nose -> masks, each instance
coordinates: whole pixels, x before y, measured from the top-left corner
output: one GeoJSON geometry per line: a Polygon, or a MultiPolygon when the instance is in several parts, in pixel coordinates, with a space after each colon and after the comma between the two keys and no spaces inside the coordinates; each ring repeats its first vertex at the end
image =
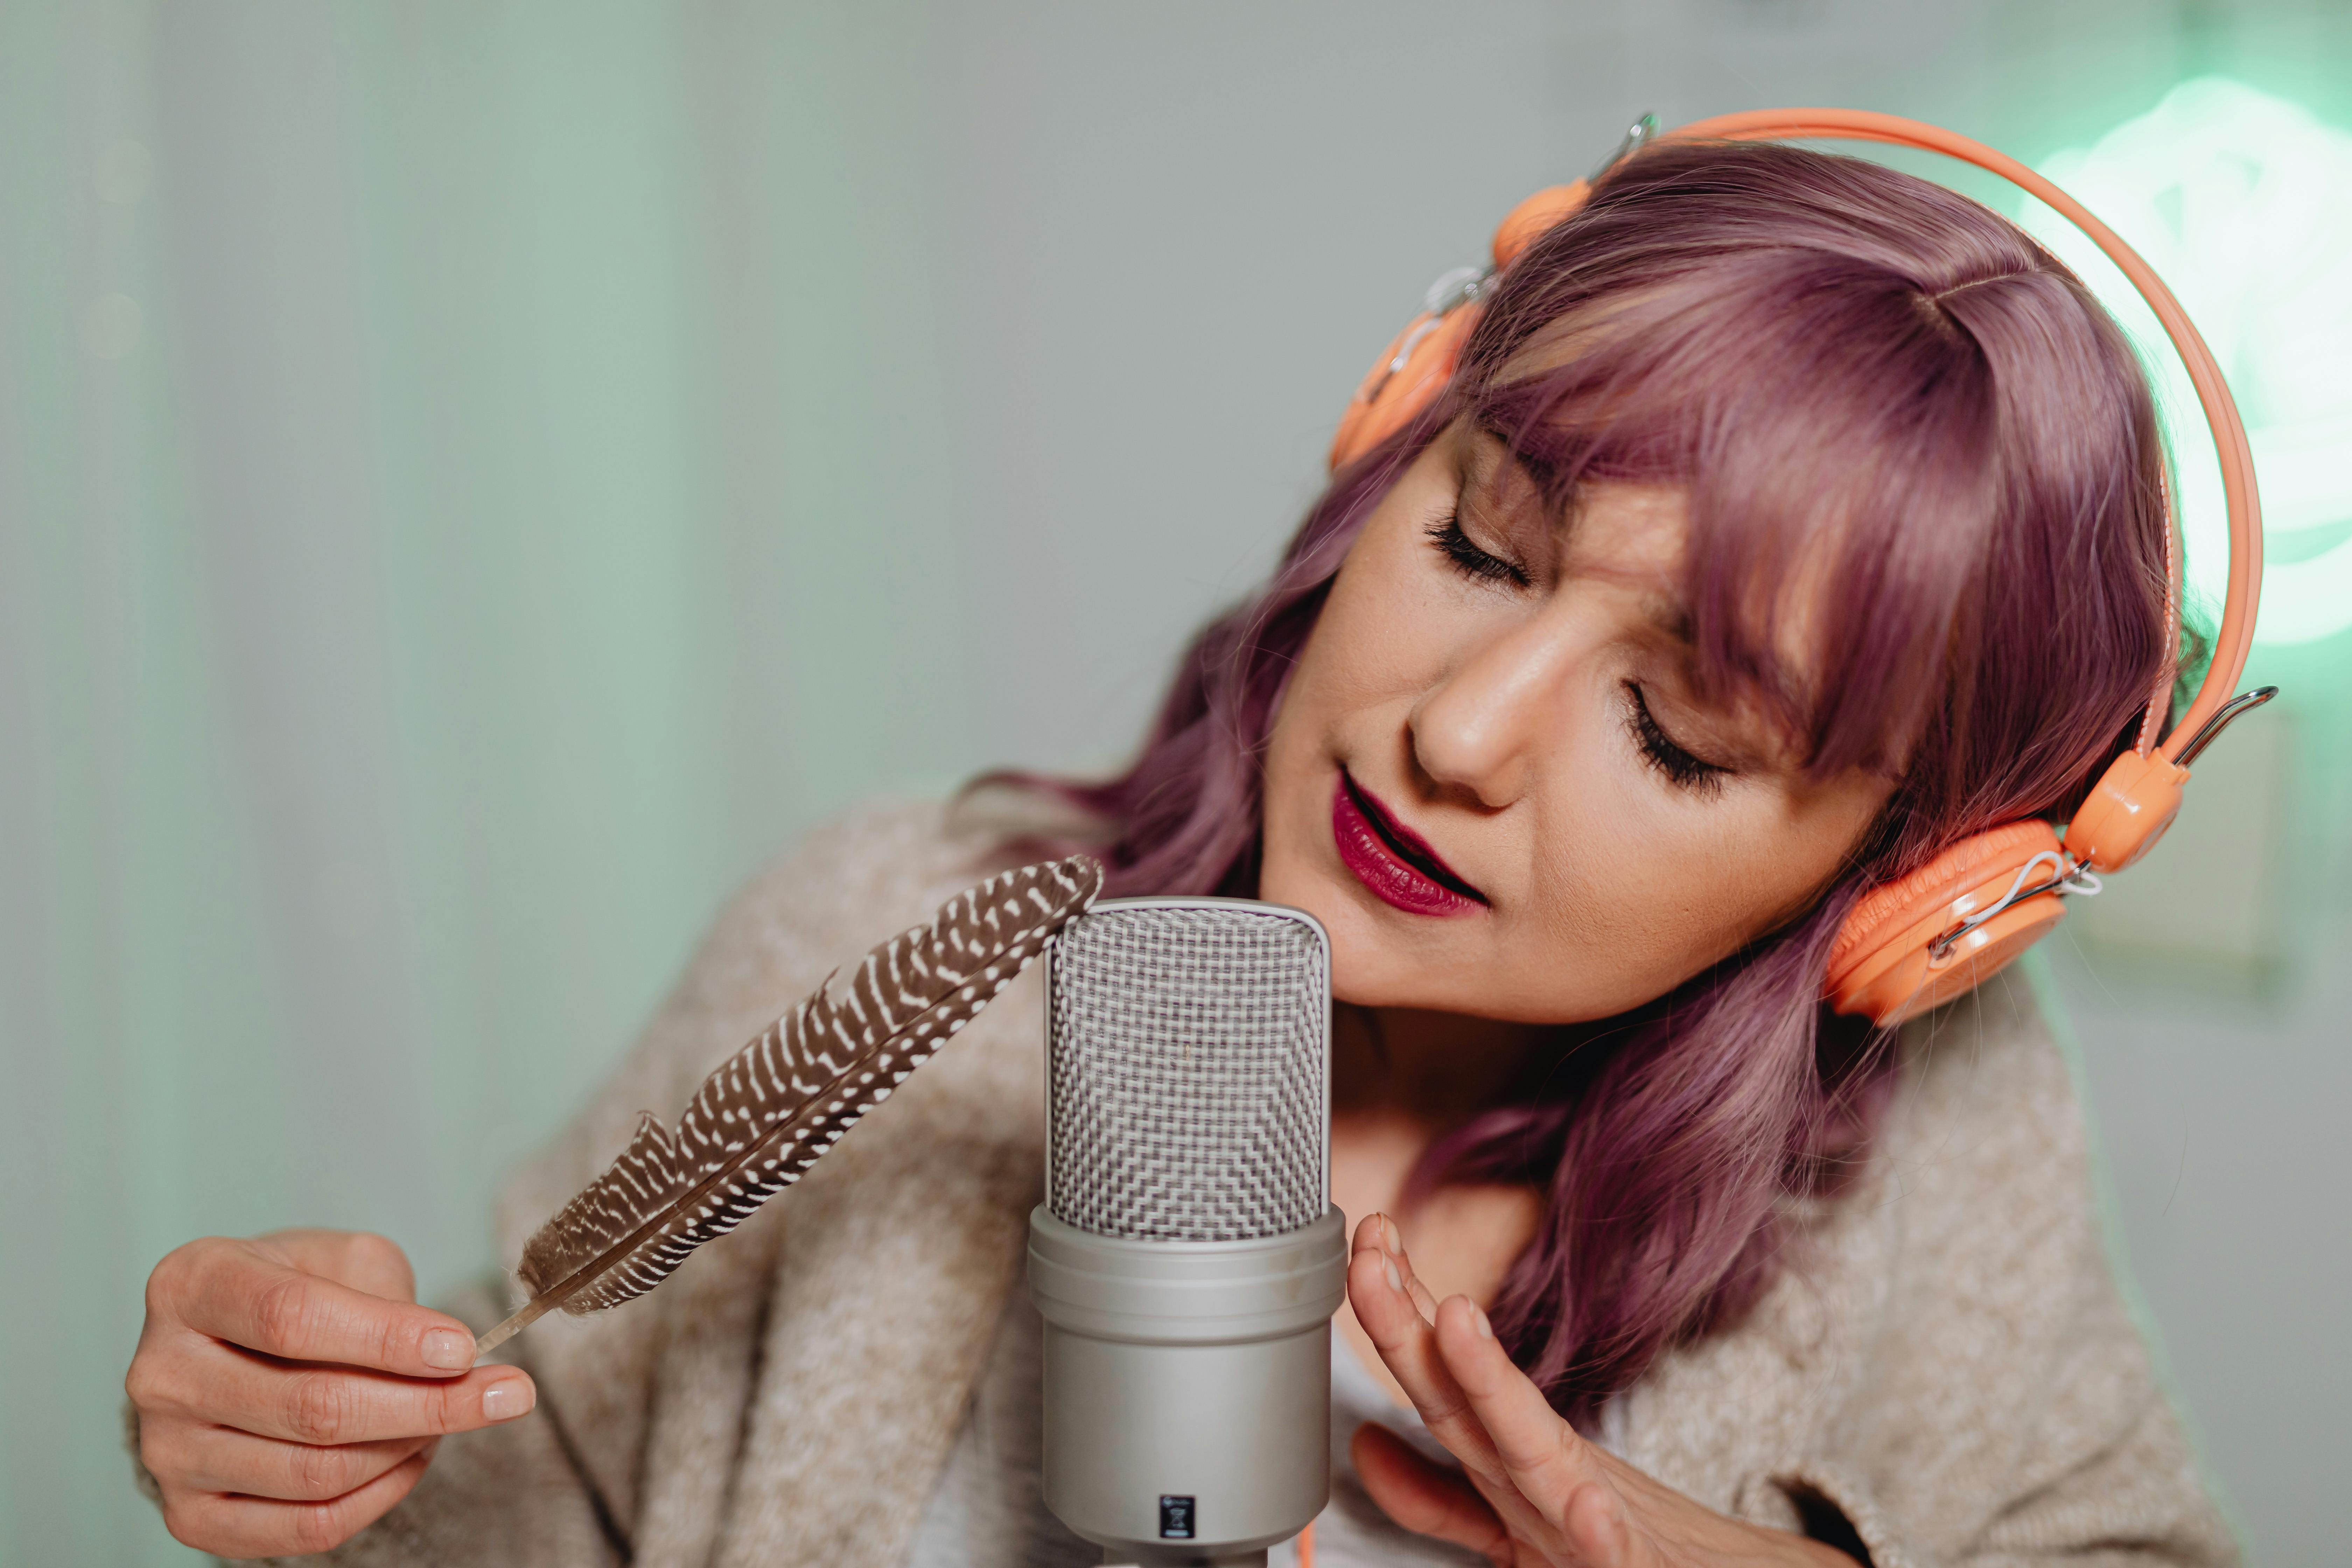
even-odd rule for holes
{"type": "Polygon", "coordinates": [[[1561,721],[1564,678],[1579,654],[1572,630],[1555,616],[1538,614],[1474,651],[1423,693],[1408,718],[1411,744],[1417,764],[1439,787],[1464,792],[1489,809],[1500,809],[1523,797],[1534,781],[1534,763],[1561,721]]]}

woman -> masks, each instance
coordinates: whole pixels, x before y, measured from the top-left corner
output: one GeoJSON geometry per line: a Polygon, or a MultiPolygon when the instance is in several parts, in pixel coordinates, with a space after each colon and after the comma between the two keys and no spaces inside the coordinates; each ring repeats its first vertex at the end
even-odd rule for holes
{"type": "MultiPolygon", "coordinates": [[[[639,1047],[574,1128],[511,1183],[499,1212],[508,1253],[625,1142],[640,1106],[667,1110],[780,1006],[984,870],[1091,835],[1121,891],[1246,892],[1314,911],[1335,944],[1334,1201],[1359,1224],[1334,1365],[1339,1459],[1323,1563],[2221,1563],[2233,1556],[2107,1272],[2068,1076],[2021,985],[2001,981],[1889,1037],[1828,1017],[1818,1000],[1832,943],[1855,898],[1991,823],[2066,816],[2131,734],[2168,660],[2162,458],[2148,393],[2125,342],[2077,282],[2007,222],[1943,190],[1874,165],[1777,146],[1664,143],[1626,160],[1499,278],[1445,396],[1334,479],[1265,590],[1196,641],[1136,766],[1108,784],[971,791],[958,807],[867,810],[814,838],[739,896],[639,1047]],[[1077,824],[1005,810],[1045,798],[1078,811],[1077,824]]],[[[158,1266],[131,1386],[140,1452],[177,1536],[231,1555],[336,1550],[356,1563],[1008,1563],[1087,1560],[1035,1506],[1035,1321],[1015,1284],[1024,1216],[1039,1185],[1035,982],[1023,984],[796,1187],[641,1304],[531,1331],[514,1366],[473,1368],[461,1323],[414,1305],[399,1252],[380,1238],[314,1232],[189,1245],[158,1266]]]]}

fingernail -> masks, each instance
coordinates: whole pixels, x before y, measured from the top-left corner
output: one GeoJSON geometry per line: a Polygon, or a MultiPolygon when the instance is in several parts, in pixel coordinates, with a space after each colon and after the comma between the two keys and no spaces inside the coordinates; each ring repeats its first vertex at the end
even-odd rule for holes
{"type": "Polygon", "coordinates": [[[1480,1337],[1490,1340],[1494,1338],[1492,1328],[1487,1315],[1484,1310],[1476,1307],[1474,1302],[1474,1325],[1480,1337]]]}
{"type": "Polygon", "coordinates": [[[1384,1258],[1383,1265],[1384,1275],[1388,1284],[1391,1289],[1402,1294],[1404,1289],[1399,1271],[1392,1260],[1384,1258]]]}
{"type": "Polygon", "coordinates": [[[469,1369],[476,1360],[475,1342],[470,1335],[457,1330],[436,1329],[428,1331],[422,1339],[421,1354],[425,1363],[438,1370],[460,1372],[469,1369]]]}
{"type": "Polygon", "coordinates": [[[527,1414],[535,1405],[535,1390],[528,1384],[518,1380],[500,1383],[487,1390],[481,1398],[485,1418],[493,1422],[503,1422],[527,1414]]]}
{"type": "Polygon", "coordinates": [[[1391,1219],[1383,1213],[1380,1217],[1383,1250],[1391,1255],[1401,1255],[1402,1251],[1401,1234],[1391,1219]]]}

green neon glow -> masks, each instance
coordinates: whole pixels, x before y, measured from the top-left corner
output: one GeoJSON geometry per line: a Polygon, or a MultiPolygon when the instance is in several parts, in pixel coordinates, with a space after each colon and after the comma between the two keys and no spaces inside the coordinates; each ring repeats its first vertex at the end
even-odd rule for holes
{"type": "MultiPolygon", "coordinates": [[[[2043,161],[2040,170],[2116,230],[2171,286],[2221,363],[2250,430],[2270,550],[2255,638],[2265,644],[2313,643],[2352,628],[2352,534],[2330,539],[2352,522],[2352,135],[2321,123],[2302,108],[2225,78],[2192,79],[2086,149],[2067,149],[2043,161]]],[[[2227,558],[2226,521],[2218,463],[2188,375],[2149,310],[2101,251],[2040,202],[2027,200],[2022,223],[2082,277],[2132,335],[2154,380],[2178,469],[2191,595],[2209,609],[2221,604],[2227,558]]]]}

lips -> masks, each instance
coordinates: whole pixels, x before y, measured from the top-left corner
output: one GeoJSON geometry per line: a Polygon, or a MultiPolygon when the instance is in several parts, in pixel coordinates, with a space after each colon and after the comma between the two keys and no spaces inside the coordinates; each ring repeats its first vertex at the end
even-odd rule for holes
{"type": "Polygon", "coordinates": [[[1332,803],[1333,837],[1343,863],[1370,890],[1390,905],[1411,913],[1433,916],[1463,914],[1488,905],[1486,897],[1446,865],[1423,838],[1400,824],[1378,799],[1357,784],[1342,768],[1332,803]]]}

